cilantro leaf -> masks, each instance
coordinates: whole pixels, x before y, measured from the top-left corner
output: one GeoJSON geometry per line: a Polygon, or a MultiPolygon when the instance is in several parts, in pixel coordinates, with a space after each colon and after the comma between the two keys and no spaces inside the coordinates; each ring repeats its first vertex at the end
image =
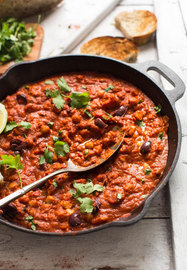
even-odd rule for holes
{"type": "Polygon", "coordinates": [[[75,196],[73,197],[78,197],[83,194],[90,194],[94,192],[95,191],[101,192],[105,189],[104,188],[103,186],[98,184],[94,185],[93,185],[92,181],[90,181],[85,184],[81,183],[76,183],[78,182],[74,181],[73,186],[76,190],[76,194],[74,194],[75,196]]]}
{"type": "Polygon", "coordinates": [[[45,85],[51,85],[55,83],[51,80],[46,80],[45,83],[45,85]]]}
{"type": "Polygon", "coordinates": [[[121,200],[123,196],[121,193],[117,193],[116,195],[117,201],[121,200]]]}
{"type": "Polygon", "coordinates": [[[162,107],[161,104],[158,104],[158,106],[155,106],[154,109],[156,114],[157,114],[161,111],[162,107]]]}
{"type": "Polygon", "coordinates": [[[31,124],[30,123],[25,121],[21,121],[20,123],[16,123],[15,121],[11,121],[7,123],[5,128],[4,131],[5,133],[10,131],[19,126],[21,126],[25,129],[27,129],[31,128],[31,124]]]}
{"type": "Polygon", "coordinates": [[[149,174],[152,170],[149,168],[145,170],[144,169],[145,175],[149,175],[149,174]]]}
{"type": "Polygon", "coordinates": [[[51,129],[53,127],[54,123],[55,122],[48,122],[48,125],[51,129]]]}
{"type": "Polygon", "coordinates": [[[87,110],[89,109],[85,109],[84,112],[88,117],[92,118],[93,117],[92,114],[87,110]]]}
{"type": "Polygon", "coordinates": [[[53,162],[53,153],[54,152],[50,151],[48,148],[44,150],[44,157],[47,162],[47,163],[52,164],[53,162]]]}
{"type": "Polygon", "coordinates": [[[158,136],[162,141],[163,137],[163,132],[160,132],[158,135],[158,136]]]}
{"type": "Polygon", "coordinates": [[[30,123],[25,121],[21,121],[18,125],[18,126],[22,126],[24,129],[28,129],[31,128],[31,124],[30,123]]]}
{"type": "Polygon", "coordinates": [[[140,122],[138,119],[137,124],[139,127],[144,127],[145,125],[145,124],[142,119],[140,122]]]}
{"type": "Polygon", "coordinates": [[[55,149],[54,150],[58,157],[59,156],[65,156],[67,152],[68,154],[70,149],[69,150],[69,146],[68,143],[61,141],[57,141],[56,143],[55,141],[54,147],[55,145],[55,149]]]}
{"type": "Polygon", "coordinates": [[[28,215],[25,219],[28,223],[31,222],[32,222],[33,218],[30,214],[29,217],[28,215]]]}
{"type": "Polygon", "coordinates": [[[0,165],[6,165],[7,167],[7,169],[14,169],[16,170],[19,177],[21,189],[22,187],[22,182],[21,177],[19,171],[19,170],[23,168],[23,165],[20,160],[20,155],[16,155],[15,157],[11,155],[1,155],[0,165]]]}
{"type": "Polygon", "coordinates": [[[92,213],[93,209],[93,202],[90,198],[86,197],[84,198],[77,198],[77,200],[80,204],[80,209],[82,213],[92,213]]]}
{"type": "Polygon", "coordinates": [[[105,92],[109,92],[111,90],[115,88],[114,86],[110,84],[107,88],[104,89],[105,92]]]}
{"type": "Polygon", "coordinates": [[[70,95],[71,103],[71,107],[79,109],[84,108],[87,106],[90,100],[90,96],[88,92],[74,92],[70,95]]]}
{"type": "Polygon", "coordinates": [[[53,187],[56,188],[58,187],[58,184],[55,179],[53,182],[53,187]]]}
{"type": "Polygon", "coordinates": [[[71,92],[71,90],[63,76],[59,79],[57,79],[57,84],[60,90],[66,93],[71,92]]]}
{"type": "Polygon", "coordinates": [[[41,156],[39,160],[39,165],[41,165],[45,164],[45,157],[43,156],[41,156]]]}
{"type": "Polygon", "coordinates": [[[9,121],[9,123],[8,121],[4,130],[5,133],[10,131],[14,129],[16,126],[17,128],[17,123],[14,121],[9,121]]]}
{"type": "Polygon", "coordinates": [[[54,98],[52,99],[53,103],[57,109],[62,109],[64,107],[65,101],[63,97],[59,94],[60,95],[58,95],[54,98]]]}

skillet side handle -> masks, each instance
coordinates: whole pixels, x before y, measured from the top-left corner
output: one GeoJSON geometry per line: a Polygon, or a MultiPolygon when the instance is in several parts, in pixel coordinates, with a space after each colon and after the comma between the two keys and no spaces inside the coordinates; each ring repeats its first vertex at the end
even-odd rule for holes
{"type": "Polygon", "coordinates": [[[153,81],[157,83],[162,90],[166,95],[172,104],[173,104],[179,99],[183,96],[185,89],[185,85],[181,78],[172,70],[161,62],[153,61],[147,61],[147,62],[135,64],[131,65],[133,66],[139,71],[143,73],[147,76],[153,81]],[[155,71],[161,75],[168,81],[171,83],[174,88],[173,90],[166,90],[164,89],[162,84],[154,80],[147,72],[151,70],[153,70],[155,71]]]}

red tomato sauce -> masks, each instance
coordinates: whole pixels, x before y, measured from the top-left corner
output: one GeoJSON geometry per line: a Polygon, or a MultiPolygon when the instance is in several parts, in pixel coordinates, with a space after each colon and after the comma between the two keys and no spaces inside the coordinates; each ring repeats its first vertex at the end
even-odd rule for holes
{"type": "MultiPolygon", "coordinates": [[[[55,76],[45,80],[21,87],[15,94],[6,97],[4,104],[8,113],[8,121],[14,121],[18,123],[25,121],[31,124],[31,127],[26,129],[20,125],[7,132],[0,135],[0,155],[19,155],[23,168],[19,170],[21,177],[24,186],[35,181],[56,170],[67,166],[67,161],[70,157],[77,166],[88,166],[98,162],[100,158],[109,155],[111,146],[119,140],[119,130],[114,127],[119,127],[125,134],[122,145],[117,154],[99,168],[87,173],[64,173],[48,181],[42,186],[30,192],[11,203],[9,209],[0,212],[4,217],[21,226],[40,231],[64,233],[63,232],[85,230],[124,217],[128,217],[146,198],[158,183],[166,164],[168,151],[168,140],[167,136],[168,122],[168,116],[160,116],[158,104],[154,104],[141,90],[126,81],[104,74],[83,72],[66,74],[55,76]],[[60,89],[57,80],[63,76],[71,91],[89,93],[90,99],[89,104],[82,108],[74,108],[71,103],[70,93],[60,89]],[[54,97],[45,94],[47,89],[53,91],[58,88],[64,101],[63,108],[56,108],[54,97]],[[64,142],[66,149],[59,154],[54,147],[56,141],[64,142]],[[45,157],[48,150],[47,159],[45,157]]],[[[0,187],[0,199],[20,188],[20,181],[16,170],[7,168],[4,164],[0,169],[4,179],[0,187]]]]}

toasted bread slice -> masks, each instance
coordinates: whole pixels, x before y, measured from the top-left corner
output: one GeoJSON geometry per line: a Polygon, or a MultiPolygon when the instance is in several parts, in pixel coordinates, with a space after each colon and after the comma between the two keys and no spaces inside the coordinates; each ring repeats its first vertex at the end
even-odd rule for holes
{"type": "Polygon", "coordinates": [[[128,62],[132,62],[136,61],[138,53],[138,50],[134,43],[129,40],[126,38],[120,37],[106,36],[102,36],[93,39],[82,45],[81,49],[81,53],[98,55],[111,57],[122,61],[128,62]]]}
{"type": "MultiPolygon", "coordinates": [[[[44,30],[42,26],[37,24],[33,24],[27,24],[27,27],[33,27],[33,28],[36,32],[36,37],[34,39],[34,43],[30,53],[26,56],[24,57],[24,61],[30,61],[35,60],[39,58],[42,45],[44,34],[44,30]]],[[[1,75],[10,67],[16,63],[13,61],[11,61],[5,64],[1,65],[0,66],[0,75],[1,75]]]]}
{"type": "Polygon", "coordinates": [[[126,38],[130,39],[137,45],[141,45],[147,43],[151,38],[153,34],[156,30],[157,25],[157,21],[156,17],[152,12],[145,10],[135,10],[131,12],[129,12],[125,11],[118,14],[115,18],[115,24],[118,29],[123,33],[126,38]]]}

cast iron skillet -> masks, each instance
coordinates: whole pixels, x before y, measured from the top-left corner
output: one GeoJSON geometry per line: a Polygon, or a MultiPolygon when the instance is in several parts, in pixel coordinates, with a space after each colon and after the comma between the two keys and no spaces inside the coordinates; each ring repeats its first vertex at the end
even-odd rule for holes
{"type": "MultiPolygon", "coordinates": [[[[130,65],[123,62],[108,58],[96,56],[80,55],[64,55],[30,62],[20,63],[9,69],[0,79],[0,100],[2,100],[8,95],[10,95],[17,91],[22,85],[49,77],[50,76],[66,72],[81,71],[93,71],[111,74],[132,83],[145,93],[156,105],[161,103],[162,109],[162,114],[169,116],[169,124],[168,137],[169,149],[166,167],[162,176],[158,184],[152,192],[140,206],[127,218],[121,218],[117,220],[88,230],[84,230],[76,232],[69,232],[64,235],[73,235],[86,233],[112,226],[122,226],[131,224],[136,222],[142,218],[147,210],[153,197],[165,186],[175,167],[178,159],[181,143],[181,128],[179,119],[175,107],[175,102],[184,95],[185,86],[181,79],[169,68],[159,62],[151,61],[140,64],[134,64],[130,65]],[[173,90],[167,91],[165,90],[146,73],[150,70],[153,70],[157,72],[167,79],[173,86],[173,90]]],[[[0,217],[0,222],[7,225],[20,230],[37,234],[50,235],[62,235],[58,233],[40,232],[27,229],[12,223],[0,217]]]]}

